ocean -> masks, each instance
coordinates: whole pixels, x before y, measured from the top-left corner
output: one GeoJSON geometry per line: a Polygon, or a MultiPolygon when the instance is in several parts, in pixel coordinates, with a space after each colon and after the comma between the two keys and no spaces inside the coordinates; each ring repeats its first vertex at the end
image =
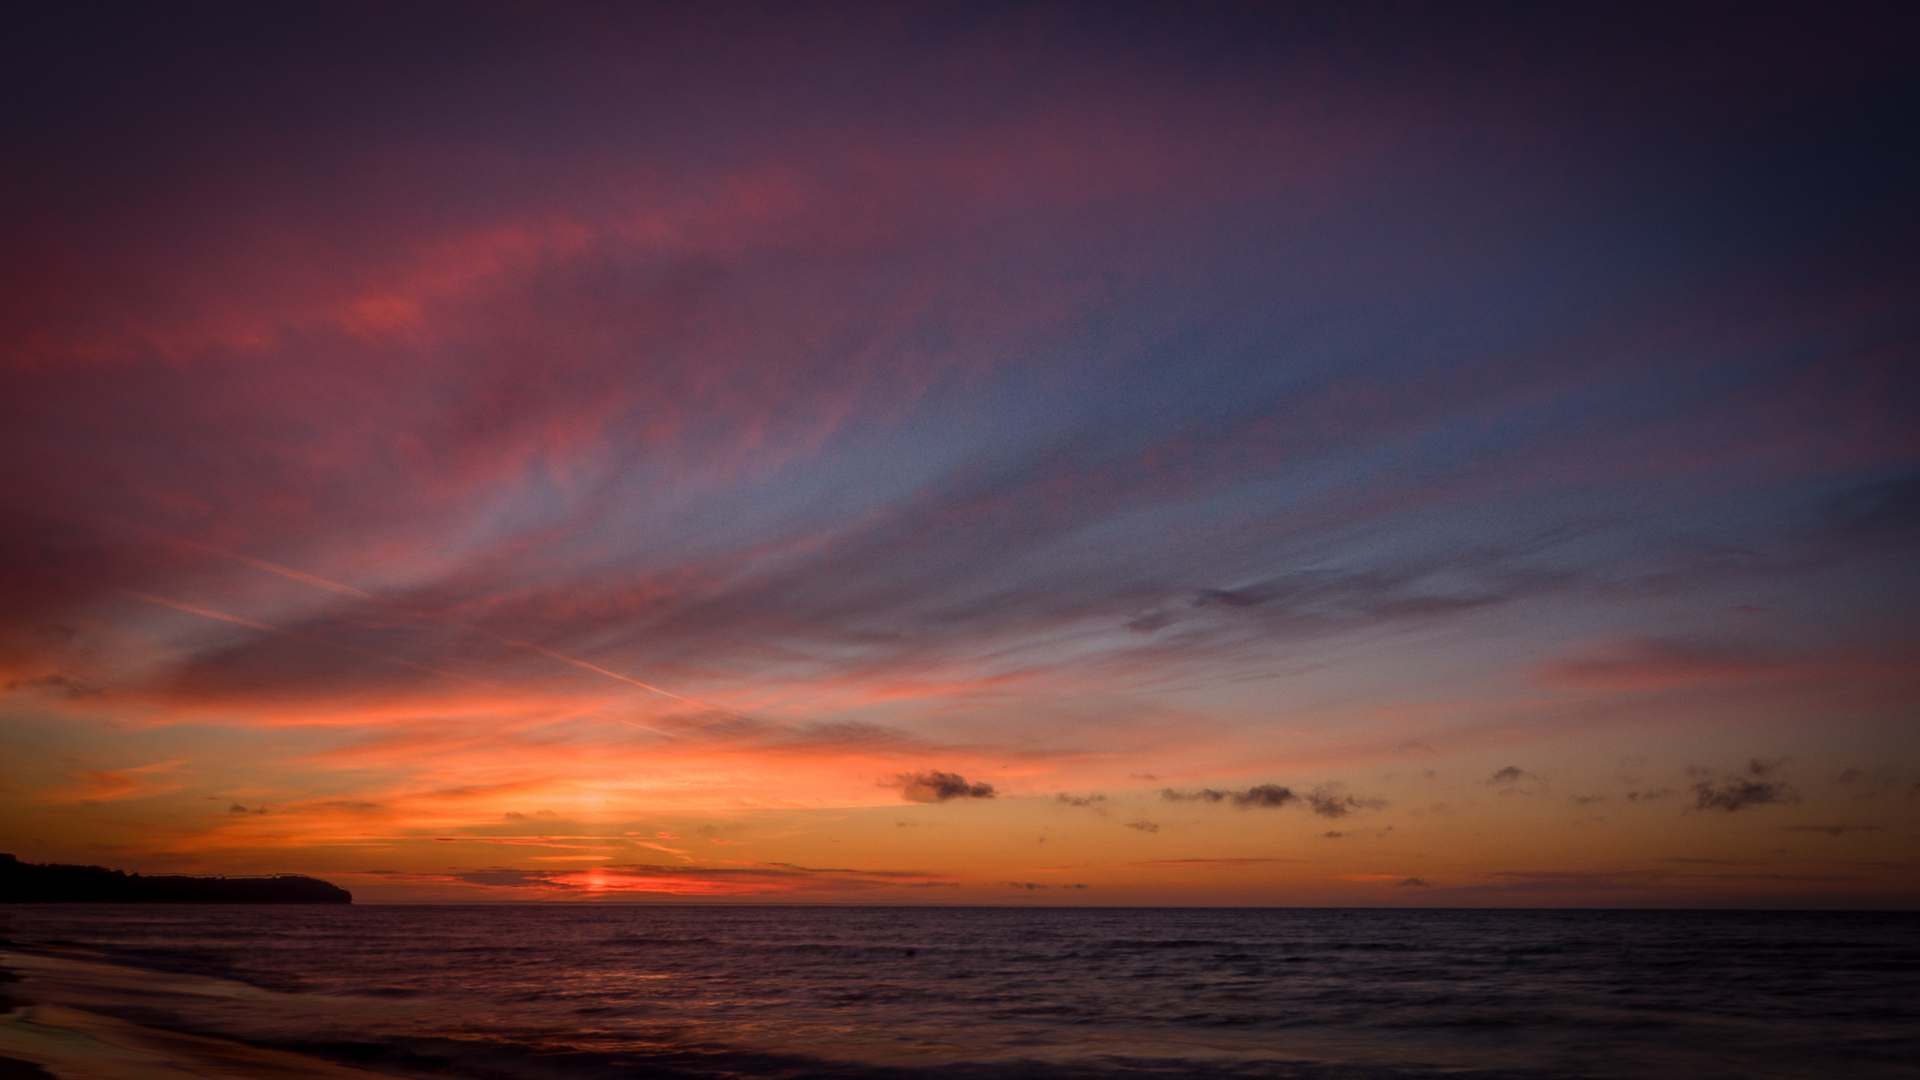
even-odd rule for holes
{"type": "Polygon", "coordinates": [[[1920,1077],[1920,916],[1898,913],[581,906],[23,906],[0,909],[0,964],[14,973],[7,995],[160,1029],[297,1052],[383,1074],[479,1077],[1041,1077],[1920,1077]]]}

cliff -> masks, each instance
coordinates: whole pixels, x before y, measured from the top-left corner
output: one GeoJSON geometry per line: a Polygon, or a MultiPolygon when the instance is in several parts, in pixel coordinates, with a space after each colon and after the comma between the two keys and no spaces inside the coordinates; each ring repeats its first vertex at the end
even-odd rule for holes
{"type": "Polygon", "coordinates": [[[23,863],[11,854],[0,854],[0,903],[54,903],[77,902],[124,903],[174,902],[179,903],[351,903],[351,893],[320,879],[294,875],[262,877],[204,877],[132,874],[95,866],[23,863]]]}

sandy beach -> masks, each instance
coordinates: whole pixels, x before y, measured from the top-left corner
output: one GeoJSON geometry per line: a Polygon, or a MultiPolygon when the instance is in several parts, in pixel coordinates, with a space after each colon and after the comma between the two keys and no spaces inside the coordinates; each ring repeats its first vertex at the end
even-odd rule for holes
{"type": "Polygon", "coordinates": [[[154,973],[113,965],[0,950],[0,1063],[0,1078],[56,1077],[62,1080],[139,1080],[188,1077],[248,1078],[309,1077],[345,1079],[387,1075],[344,1066],[313,1057],[133,1023],[79,1006],[98,1003],[155,978],[154,973]]]}

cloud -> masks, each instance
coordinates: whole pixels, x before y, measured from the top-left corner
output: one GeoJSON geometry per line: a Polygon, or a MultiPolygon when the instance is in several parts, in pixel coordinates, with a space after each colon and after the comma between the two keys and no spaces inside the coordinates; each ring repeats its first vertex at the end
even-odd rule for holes
{"type": "Polygon", "coordinates": [[[1320,785],[1306,796],[1311,811],[1318,816],[1333,818],[1341,818],[1359,810],[1381,809],[1387,805],[1384,799],[1372,798],[1364,799],[1343,793],[1337,785],[1320,785]]]}
{"type": "Polygon", "coordinates": [[[66,674],[55,673],[28,679],[8,681],[4,687],[9,691],[45,691],[57,693],[71,700],[79,700],[101,696],[104,692],[98,687],[66,674]]]}
{"type": "Polygon", "coordinates": [[[1399,887],[1406,888],[1424,888],[1429,887],[1429,883],[1421,877],[1407,877],[1399,882],[1399,887]]]}
{"type": "Polygon", "coordinates": [[[1785,783],[1741,778],[1732,778],[1716,783],[1704,779],[1693,786],[1696,799],[1695,808],[1699,810],[1718,809],[1727,812],[1733,812],[1756,806],[1761,806],[1797,801],[1797,796],[1793,789],[1785,783]]]}
{"type": "Polygon", "coordinates": [[[1169,788],[1161,790],[1161,799],[1168,801],[1199,801],[1212,803],[1229,802],[1240,808],[1279,808],[1299,801],[1299,797],[1289,788],[1278,784],[1264,783],[1243,790],[1233,791],[1208,788],[1186,791],[1169,788]]]}
{"type": "Polygon", "coordinates": [[[72,785],[47,793],[49,801],[64,803],[106,802],[148,797],[178,791],[183,785],[171,777],[186,762],[175,759],[116,769],[81,770],[70,774],[72,785]]]}
{"type": "Polygon", "coordinates": [[[710,897],[801,894],[818,895],[902,888],[946,887],[955,884],[945,876],[916,871],[877,870],[814,867],[782,862],[767,862],[733,866],[642,864],[611,864],[580,869],[536,869],[493,867],[456,871],[443,875],[411,874],[422,885],[438,882],[487,888],[527,890],[577,899],[627,894],[710,897]]]}
{"type": "Polygon", "coordinates": [[[1083,808],[1095,807],[1106,801],[1106,796],[1098,793],[1081,796],[1077,796],[1062,792],[1056,795],[1056,801],[1061,804],[1074,807],[1083,808]]]}
{"type": "Polygon", "coordinates": [[[1296,801],[1298,797],[1290,788],[1274,784],[1259,784],[1242,792],[1234,793],[1231,797],[1234,804],[1241,807],[1274,808],[1281,807],[1296,801]]]}
{"type": "Polygon", "coordinates": [[[1187,791],[1165,788],[1160,793],[1162,799],[1168,801],[1202,801],[1216,803],[1224,801],[1231,796],[1229,792],[1210,788],[1187,791]]]}
{"type": "Polygon", "coordinates": [[[1643,790],[1633,790],[1626,793],[1626,799],[1631,802],[1655,801],[1665,799],[1677,794],[1672,788],[1654,788],[1643,790]]]}
{"type": "Polygon", "coordinates": [[[1254,857],[1203,857],[1169,858],[1136,861],[1129,865],[1148,866],[1239,866],[1277,864],[1298,864],[1308,860],[1286,857],[1254,857]]]}
{"type": "Polygon", "coordinates": [[[1336,830],[1330,830],[1323,834],[1323,838],[1334,839],[1344,838],[1346,834],[1344,832],[1336,830]]]}
{"type": "Polygon", "coordinates": [[[1826,824],[1828,825],[1806,825],[1785,827],[1783,831],[1795,833],[1813,833],[1835,838],[1850,834],[1882,832],[1881,826],[1866,825],[1826,824]]]}
{"type": "Polygon", "coordinates": [[[1160,831],[1160,825],[1150,820],[1139,819],[1124,823],[1127,828],[1146,833],[1152,834],[1160,831]]]}
{"type": "Polygon", "coordinates": [[[1485,782],[1490,786],[1505,786],[1519,783],[1525,780],[1533,778],[1531,773],[1525,771],[1516,766],[1509,765],[1496,770],[1485,782]]]}
{"type": "Polygon", "coordinates": [[[1583,807],[1592,805],[1606,801],[1606,797],[1602,795],[1582,795],[1576,794],[1569,796],[1569,800],[1573,805],[1583,807]]]}
{"type": "Polygon", "coordinates": [[[1824,526],[1834,534],[1850,540],[1896,541],[1920,530],[1920,472],[1909,471],[1892,479],[1855,486],[1831,498],[1823,508],[1824,526]]]}
{"type": "Polygon", "coordinates": [[[1345,793],[1338,784],[1321,784],[1303,796],[1287,786],[1271,783],[1265,783],[1238,790],[1206,788],[1187,790],[1168,788],[1161,791],[1161,798],[1166,801],[1226,802],[1243,809],[1275,809],[1298,804],[1303,805],[1316,815],[1331,818],[1341,818],[1359,810],[1380,809],[1387,805],[1383,799],[1357,797],[1345,793]]]}
{"type": "Polygon", "coordinates": [[[903,797],[910,801],[925,803],[944,802],[959,799],[985,799],[995,797],[996,793],[992,784],[985,782],[969,783],[962,775],[936,770],[901,774],[893,782],[901,788],[903,797]]]}
{"type": "Polygon", "coordinates": [[[1568,687],[1631,691],[1668,689],[1709,684],[1735,682],[1782,674],[1793,669],[1788,659],[1768,650],[1744,643],[1646,638],[1638,638],[1598,645],[1547,665],[1541,672],[1543,681],[1568,687]]]}
{"type": "Polygon", "coordinates": [[[1156,611],[1140,615],[1128,620],[1124,625],[1129,630],[1138,634],[1151,634],[1172,624],[1176,621],[1174,616],[1168,613],[1156,611]]]}
{"type": "Polygon", "coordinates": [[[265,815],[270,811],[265,807],[256,807],[250,808],[235,801],[229,807],[227,812],[231,815],[265,815]]]}

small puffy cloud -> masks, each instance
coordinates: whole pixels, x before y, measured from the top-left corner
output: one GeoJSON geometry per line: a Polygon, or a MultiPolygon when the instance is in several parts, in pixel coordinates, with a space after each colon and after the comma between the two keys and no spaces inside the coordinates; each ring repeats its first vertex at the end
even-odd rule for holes
{"type": "Polygon", "coordinates": [[[1160,829],[1160,825],[1150,820],[1140,819],[1124,823],[1125,827],[1149,834],[1157,833],[1160,829]]]}
{"type": "Polygon", "coordinates": [[[1485,786],[1492,788],[1498,795],[1531,797],[1542,794],[1547,786],[1544,780],[1538,775],[1515,765],[1508,765],[1495,770],[1484,782],[1485,786]]]}
{"type": "Polygon", "coordinates": [[[996,793],[992,785],[985,782],[969,783],[962,775],[937,770],[899,774],[894,781],[908,801],[927,803],[944,802],[957,799],[978,799],[993,798],[996,793]]]}
{"type": "Polygon", "coordinates": [[[1374,798],[1363,799],[1343,792],[1337,785],[1320,785],[1306,796],[1309,807],[1315,815],[1331,818],[1341,818],[1358,810],[1379,809],[1386,807],[1385,800],[1374,798]]]}
{"type": "Polygon", "coordinates": [[[1245,807],[1274,808],[1289,804],[1298,798],[1290,788],[1273,784],[1261,784],[1250,788],[1243,792],[1236,793],[1231,797],[1235,805],[1245,807]]]}
{"type": "Polygon", "coordinates": [[[1056,795],[1056,801],[1061,804],[1069,806],[1082,808],[1093,807],[1105,801],[1106,797],[1102,794],[1095,793],[1083,796],[1078,796],[1063,792],[1056,795]]]}

